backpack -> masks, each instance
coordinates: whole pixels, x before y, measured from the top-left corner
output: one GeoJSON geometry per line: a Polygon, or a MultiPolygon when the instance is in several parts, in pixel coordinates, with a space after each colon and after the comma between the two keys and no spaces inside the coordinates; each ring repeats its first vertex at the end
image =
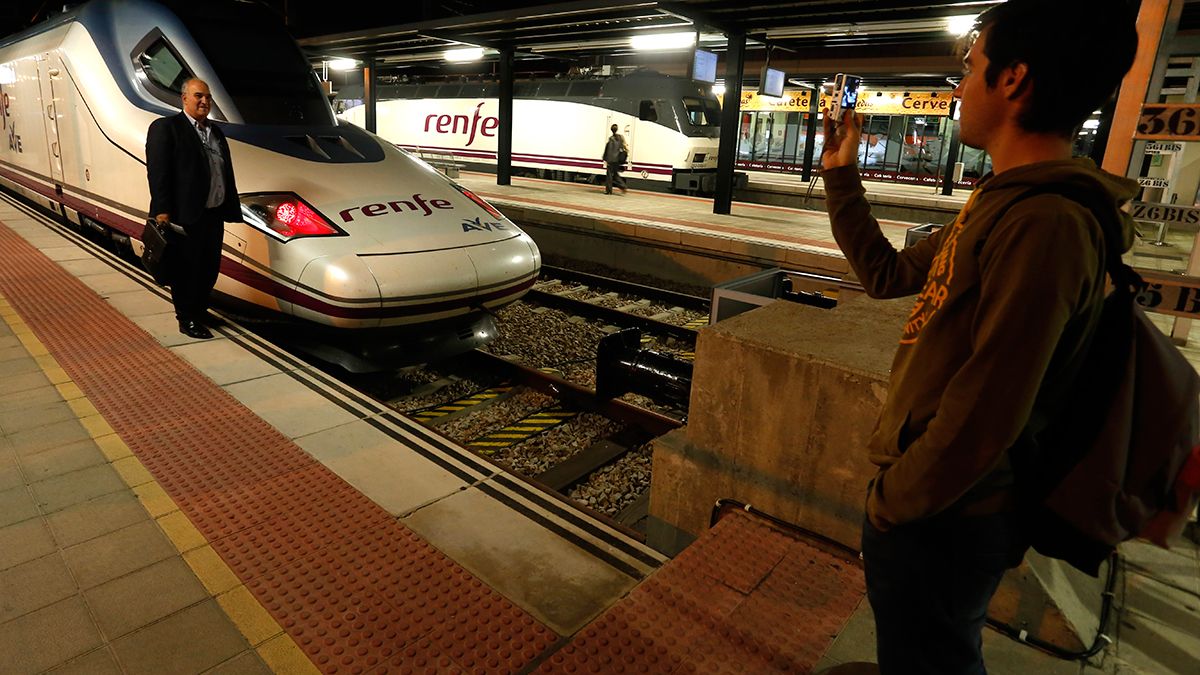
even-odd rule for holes
{"type": "Polygon", "coordinates": [[[1122,238],[1118,220],[1109,204],[1097,204],[1095,196],[1072,185],[1046,185],[1028,191],[1006,206],[1000,217],[1015,203],[1038,194],[1058,194],[1091,210],[1104,231],[1107,273],[1115,287],[1104,300],[1097,326],[1086,342],[1083,360],[1067,392],[1042,429],[1028,429],[1009,453],[1014,469],[1019,513],[1033,549],[1046,556],[1059,559],[1094,577],[1119,543],[1145,534],[1151,522],[1164,516],[1182,523],[1196,502],[1193,494],[1180,495],[1185,465],[1200,455],[1200,377],[1168,337],[1150,321],[1136,299],[1146,284],[1138,274],[1121,260],[1122,238]]]}

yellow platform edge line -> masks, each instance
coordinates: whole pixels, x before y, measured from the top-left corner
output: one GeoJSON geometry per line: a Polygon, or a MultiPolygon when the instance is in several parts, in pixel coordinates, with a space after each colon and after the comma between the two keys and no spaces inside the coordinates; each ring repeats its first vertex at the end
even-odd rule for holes
{"type": "Polygon", "coordinates": [[[209,545],[207,541],[116,433],[82,391],[70,378],[3,295],[0,295],[0,316],[58,391],[118,474],[138,498],[141,505],[160,527],[209,593],[272,671],[276,673],[319,675],[318,669],[209,545]]]}

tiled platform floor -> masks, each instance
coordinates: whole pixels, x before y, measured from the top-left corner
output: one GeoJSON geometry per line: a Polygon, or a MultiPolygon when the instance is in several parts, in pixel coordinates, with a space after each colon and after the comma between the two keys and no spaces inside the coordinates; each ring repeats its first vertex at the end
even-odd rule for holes
{"type": "Polygon", "coordinates": [[[43,346],[4,298],[0,297],[0,374],[4,387],[0,402],[0,673],[117,673],[238,673],[315,672],[306,657],[210,550],[181,556],[191,523],[137,463],[128,447],[99,417],[96,410],[66,373],[53,365],[43,346]]]}

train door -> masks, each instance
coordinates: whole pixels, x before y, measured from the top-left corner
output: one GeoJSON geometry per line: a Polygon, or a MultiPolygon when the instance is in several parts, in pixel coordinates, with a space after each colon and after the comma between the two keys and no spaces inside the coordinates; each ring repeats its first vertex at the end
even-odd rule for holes
{"type": "Polygon", "coordinates": [[[635,140],[636,124],[635,120],[628,115],[624,115],[617,113],[609,113],[606,128],[606,135],[611,135],[610,129],[613,124],[617,124],[619,128],[619,132],[624,138],[629,149],[629,158],[632,163],[635,153],[635,140]]]}
{"type": "Polygon", "coordinates": [[[41,98],[41,109],[48,147],[49,168],[51,177],[57,191],[61,194],[63,179],[62,151],[58,128],[58,108],[55,96],[54,81],[60,77],[62,71],[61,62],[56,55],[47,54],[37,59],[37,65],[41,98]]]}

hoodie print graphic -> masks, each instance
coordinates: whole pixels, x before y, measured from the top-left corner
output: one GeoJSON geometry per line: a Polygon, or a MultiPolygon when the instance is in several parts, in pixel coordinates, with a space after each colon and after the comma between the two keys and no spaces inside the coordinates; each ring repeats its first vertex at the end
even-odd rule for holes
{"type": "Polygon", "coordinates": [[[975,199],[976,191],[971,196],[959,215],[944,236],[937,254],[931,264],[925,284],[914,305],[906,322],[900,344],[905,345],[915,344],[923,327],[928,323],[945,302],[949,294],[954,275],[954,265],[957,253],[958,240],[965,227],[967,215],[975,199]]]}

